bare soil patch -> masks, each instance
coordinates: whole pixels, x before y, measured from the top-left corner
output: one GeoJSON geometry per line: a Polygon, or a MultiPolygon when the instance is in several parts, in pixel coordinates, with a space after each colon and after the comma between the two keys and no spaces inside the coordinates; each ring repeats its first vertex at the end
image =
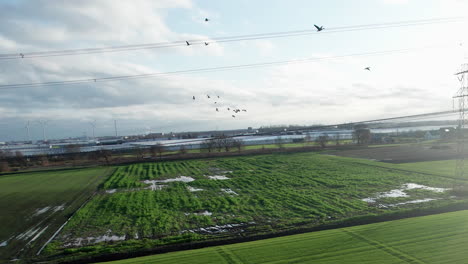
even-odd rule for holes
{"type": "Polygon", "coordinates": [[[457,151],[455,145],[448,145],[444,148],[434,148],[429,145],[398,145],[400,146],[377,147],[366,147],[351,149],[334,150],[327,153],[339,156],[357,158],[361,158],[373,160],[390,163],[398,163],[421,162],[425,161],[448,160],[457,158],[457,151]]]}

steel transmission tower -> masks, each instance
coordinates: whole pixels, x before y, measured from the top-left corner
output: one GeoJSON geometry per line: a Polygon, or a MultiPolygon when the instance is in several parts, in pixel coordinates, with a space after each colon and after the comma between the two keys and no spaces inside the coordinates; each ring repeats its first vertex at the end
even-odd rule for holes
{"type": "Polygon", "coordinates": [[[464,112],[467,107],[468,109],[468,64],[463,64],[460,71],[456,75],[460,83],[460,87],[456,95],[454,98],[458,100],[458,108],[459,114],[458,127],[457,150],[458,158],[456,164],[456,172],[457,177],[464,178],[465,174],[465,151],[467,138],[465,134],[465,130],[468,129],[468,114],[464,112]]]}

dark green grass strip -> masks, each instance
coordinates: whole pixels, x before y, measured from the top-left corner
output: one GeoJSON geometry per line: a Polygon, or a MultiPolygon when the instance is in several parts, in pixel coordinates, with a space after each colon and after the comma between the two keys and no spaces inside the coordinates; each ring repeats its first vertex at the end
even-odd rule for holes
{"type": "Polygon", "coordinates": [[[201,249],[169,253],[139,258],[110,262],[115,264],[134,263],[234,263],[276,263],[408,263],[465,263],[468,258],[468,252],[466,248],[468,241],[468,211],[455,212],[366,225],[340,229],[322,231],[297,235],[201,249]]]}

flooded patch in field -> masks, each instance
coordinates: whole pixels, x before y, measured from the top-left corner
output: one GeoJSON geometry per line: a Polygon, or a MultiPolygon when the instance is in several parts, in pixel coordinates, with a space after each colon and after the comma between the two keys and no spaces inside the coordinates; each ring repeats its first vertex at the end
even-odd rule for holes
{"type": "Polygon", "coordinates": [[[41,229],[42,228],[38,227],[36,228],[32,228],[16,236],[16,239],[21,240],[27,240],[32,237],[36,235],[41,229]]]}
{"type": "Polygon", "coordinates": [[[103,242],[118,241],[122,241],[126,239],[125,235],[120,236],[114,235],[107,234],[109,235],[105,235],[96,237],[76,238],[71,242],[64,244],[65,247],[78,246],[82,246],[99,243],[103,242]]]}
{"type": "Polygon", "coordinates": [[[187,188],[190,192],[194,192],[203,191],[204,189],[192,187],[193,186],[188,186],[187,188]]]}
{"type": "Polygon", "coordinates": [[[1,244],[0,242],[0,247],[6,247],[8,244],[8,240],[5,241],[4,240],[1,244]]]}
{"type": "Polygon", "coordinates": [[[160,185],[155,183],[157,182],[147,180],[143,182],[146,184],[150,184],[150,186],[146,188],[143,189],[148,189],[154,191],[160,190],[168,186],[166,185],[160,185]]]}
{"type": "MultiPolygon", "coordinates": [[[[382,192],[378,193],[373,197],[368,197],[361,200],[370,203],[376,203],[377,200],[381,198],[391,198],[410,197],[405,191],[409,190],[420,189],[430,191],[437,193],[441,193],[451,189],[449,188],[445,188],[431,187],[419,184],[413,183],[407,183],[403,184],[401,188],[388,191],[389,192],[382,192]]],[[[378,205],[384,207],[391,206],[395,206],[414,203],[419,203],[431,201],[436,199],[426,198],[428,199],[423,199],[404,202],[391,205],[382,205],[384,204],[378,205]]]]}
{"type": "Polygon", "coordinates": [[[33,237],[29,242],[30,243],[34,242],[37,238],[38,238],[47,230],[48,226],[47,226],[44,228],[33,237]]]}
{"type": "Polygon", "coordinates": [[[437,200],[439,199],[428,198],[424,198],[426,199],[420,199],[408,201],[394,204],[392,204],[386,205],[392,207],[401,205],[412,204],[423,203],[432,201],[437,200]]]}
{"type": "Polygon", "coordinates": [[[47,207],[36,209],[36,210],[33,216],[37,216],[45,213],[51,209],[51,206],[45,206],[47,207]]]}
{"type": "Polygon", "coordinates": [[[223,175],[211,175],[213,176],[208,176],[209,179],[216,180],[226,180],[231,179],[223,175]]]}
{"type": "Polygon", "coordinates": [[[238,195],[238,193],[237,193],[231,189],[225,189],[221,188],[221,191],[225,193],[234,195],[238,195]]]}
{"type": "Polygon", "coordinates": [[[195,180],[194,178],[186,176],[180,176],[176,178],[167,179],[163,180],[148,180],[142,181],[142,182],[151,186],[145,189],[149,189],[153,191],[160,190],[165,187],[167,187],[167,185],[161,185],[160,183],[180,182],[191,182],[195,180]]]}
{"type": "Polygon", "coordinates": [[[406,190],[417,189],[421,189],[435,192],[440,193],[444,192],[448,190],[452,190],[449,188],[444,188],[430,187],[423,185],[412,183],[408,183],[404,185],[404,189],[406,190]]]}
{"type": "Polygon", "coordinates": [[[238,229],[239,228],[248,225],[244,223],[240,223],[242,224],[233,224],[219,225],[202,228],[192,229],[188,230],[184,230],[180,233],[186,233],[191,232],[189,233],[208,234],[212,234],[229,232],[234,229],[238,229]]]}
{"type": "Polygon", "coordinates": [[[187,176],[178,176],[180,177],[170,179],[160,180],[154,180],[150,182],[161,183],[178,182],[190,182],[195,181],[195,179],[191,177],[187,176]]]}
{"type": "Polygon", "coordinates": [[[214,213],[205,210],[205,211],[193,213],[185,213],[186,216],[191,215],[195,215],[206,216],[210,216],[214,213]]]}
{"type": "Polygon", "coordinates": [[[112,194],[116,192],[118,190],[116,189],[112,189],[104,191],[109,194],[112,194]]]}
{"type": "Polygon", "coordinates": [[[54,213],[55,213],[59,211],[64,210],[65,206],[66,205],[61,205],[57,206],[47,206],[43,208],[36,209],[35,214],[34,212],[33,217],[38,216],[47,212],[52,211],[54,213]]]}

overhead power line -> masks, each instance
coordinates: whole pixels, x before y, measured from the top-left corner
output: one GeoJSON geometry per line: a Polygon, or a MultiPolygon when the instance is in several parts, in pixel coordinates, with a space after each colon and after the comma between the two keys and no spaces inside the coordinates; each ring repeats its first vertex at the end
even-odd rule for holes
{"type": "Polygon", "coordinates": [[[185,74],[202,73],[222,71],[245,69],[292,64],[312,62],[326,60],[353,57],[373,56],[394,54],[401,53],[406,53],[414,51],[419,51],[430,48],[438,48],[435,46],[433,47],[423,47],[382,51],[355,53],[343,55],[298,59],[259,63],[246,64],[214,67],[174,71],[150,73],[133,75],[113,76],[109,77],[93,78],[60,81],[40,82],[30,83],[8,84],[0,85],[0,89],[9,89],[28,88],[42,86],[56,86],[89,83],[117,81],[160,77],[164,76],[185,74]]]}
{"type": "Polygon", "coordinates": [[[408,27],[435,24],[456,22],[464,19],[464,17],[450,17],[448,18],[439,18],[419,20],[414,20],[374,24],[368,24],[349,26],[335,27],[331,27],[319,32],[314,29],[264,33],[223,37],[217,37],[205,39],[195,39],[166,42],[140,44],[116,46],[97,48],[70,49],[38,52],[23,52],[0,54],[0,60],[6,60],[30,58],[50,57],[61,56],[89,54],[102,53],[118,52],[140,50],[166,48],[181,46],[186,46],[188,41],[191,45],[204,45],[212,43],[222,43],[253,40],[277,38],[322,34],[380,29],[391,28],[408,27]]]}
{"type": "MultiPolygon", "coordinates": [[[[414,115],[410,115],[395,117],[383,118],[379,119],[367,120],[356,122],[344,123],[328,125],[308,126],[310,127],[300,128],[303,129],[315,129],[332,128],[342,126],[349,126],[361,124],[372,123],[387,121],[403,120],[412,119],[414,120],[425,119],[429,117],[443,116],[450,115],[457,113],[452,110],[437,112],[418,114],[414,115]]],[[[465,109],[464,112],[468,112],[468,109],[465,109]]]]}

